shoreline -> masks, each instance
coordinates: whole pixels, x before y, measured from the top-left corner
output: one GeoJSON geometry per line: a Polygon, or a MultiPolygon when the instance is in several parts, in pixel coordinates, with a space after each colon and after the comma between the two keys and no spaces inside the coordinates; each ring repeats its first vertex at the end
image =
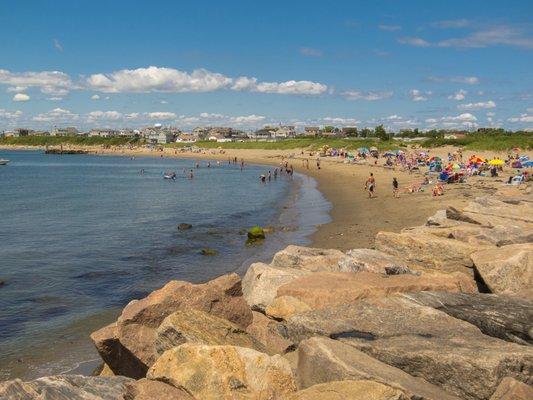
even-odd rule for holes
{"type": "MultiPolygon", "coordinates": [[[[482,177],[470,177],[467,183],[450,185],[445,188],[444,196],[432,197],[429,191],[414,193],[404,193],[397,199],[393,198],[391,183],[393,177],[397,177],[402,188],[421,181],[423,175],[416,172],[411,174],[368,164],[364,165],[345,164],[337,158],[321,157],[321,170],[316,169],[315,162],[316,156],[301,155],[302,149],[292,150],[261,150],[225,149],[221,154],[219,150],[205,149],[200,153],[183,152],[172,148],[164,148],[160,151],[137,147],[130,149],[115,147],[104,149],[99,146],[64,146],[64,149],[85,150],[91,154],[136,157],[142,156],[205,160],[228,162],[228,158],[244,159],[246,163],[278,167],[284,158],[294,166],[295,171],[314,178],[317,182],[317,188],[331,205],[329,213],[331,221],[317,226],[317,231],[310,236],[310,246],[339,249],[344,251],[355,248],[374,247],[374,236],[381,230],[397,232],[407,227],[422,224],[438,210],[450,206],[461,208],[474,197],[487,194],[495,183],[482,177]],[[367,177],[372,172],[376,179],[376,198],[369,199],[363,187],[367,177]],[[309,159],[309,170],[303,167],[303,159],[309,159]]],[[[0,146],[0,149],[23,150],[43,150],[41,146],[0,146]]],[[[454,148],[448,147],[431,149],[431,154],[443,156],[454,148]]],[[[499,153],[491,152],[476,153],[489,159],[499,153]]]]}

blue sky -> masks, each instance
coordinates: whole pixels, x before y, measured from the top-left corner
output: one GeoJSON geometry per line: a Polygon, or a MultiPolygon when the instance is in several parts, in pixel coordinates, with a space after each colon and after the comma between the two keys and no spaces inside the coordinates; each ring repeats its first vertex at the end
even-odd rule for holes
{"type": "Polygon", "coordinates": [[[0,1],[0,130],[22,126],[49,129],[53,126],[75,125],[81,127],[135,127],[156,123],[171,124],[187,129],[200,125],[231,125],[247,129],[273,123],[351,126],[373,126],[382,123],[391,130],[413,127],[474,129],[481,126],[500,126],[511,129],[533,128],[533,1],[527,1],[301,1],[202,1],[188,2],[166,1],[5,1],[0,1]]]}

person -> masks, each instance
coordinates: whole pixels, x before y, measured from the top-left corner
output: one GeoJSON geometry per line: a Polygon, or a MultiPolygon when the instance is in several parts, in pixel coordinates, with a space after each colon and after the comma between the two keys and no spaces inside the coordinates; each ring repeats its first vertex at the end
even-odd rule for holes
{"type": "Polygon", "coordinates": [[[207,167],[208,168],[212,167],[211,166],[211,164],[208,160],[207,167]]]}
{"type": "Polygon", "coordinates": [[[317,169],[319,170],[321,169],[320,164],[320,160],[318,157],[316,161],[317,169]]]}
{"type": "Polygon", "coordinates": [[[396,177],[394,177],[392,182],[393,190],[393,197],[398,198],[399,198],[399,192],[398,187],[399,185],[396,177]]]}
{"type": "Polygon", "coordinates": [[[266,183],[266,176],[263,174],[261,174],[260,177],[260,182],[262,183],[266,183]]]}
{"type": "Polygon", "coordinates": [[[242,171],[244,168],[244,159],[241,159],[240,170],[242,171]]]}
{"type": "Polygon", "coordinates": [[[365,184],[365,187],[368,192],[369,196],[369,198],[373,198],[374,197],[375,187],[375,179],[372,172],[370,175],[367,180],[365,184]]]}
{"type": "Polygon", "coordinates": [[[198,161],[196,161],[195,165],[196,169],[199,169],[200,165],[198,161]]]}
{"type": "Polygon", "coordinates": [[[268,174],[268,181],[270,182],[272,178],[271,172],[269,169],[268,174]]]}
{"type": "Polygon", "coordinates": [[[189,179],[191,179],[192,181],[193,177],[193,171],[191,168],[189,175],[189,179]]]}
{"type": "Polygon", "coordinates": [[[274,173],[274,178],[276,181],[278,173],[278,168],[275,168],[274,173]]]}

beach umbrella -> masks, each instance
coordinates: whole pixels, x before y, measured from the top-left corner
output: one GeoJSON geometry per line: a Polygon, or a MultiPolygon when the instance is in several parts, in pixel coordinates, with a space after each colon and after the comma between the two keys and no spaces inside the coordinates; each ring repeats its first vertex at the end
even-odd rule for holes
{"type": "Polygon", "coordinates": [[[503,160],[499,159],[494,159],[489,161],[489,164],[495,166],[500,166],[505,164],[505,162],[503,160]]]}
{"type": "Polygon", "coordinates": [[[461,166],[458,164],[456,163],[452,165],[452,169],[457,170],[461,169],[461,166]]]}
{"type": "Polygon", "coordinates": [[[472,157],[469,161],[472,163],[479,164],[477,163],[482,163],[485,161],[479,157],[472,157]]]}
{"type": "Polygon", "coordinates": [[[393,156],[396,154],[391,151],[386,151],[383,155],[388,157],[389,156],[393,156]]]}
{"type": "Polygon", "coordinates": [[[361,147],[356,150],[360,153],[369,153],[369,149],[366,147],[361,147]]]}
{"type": "Polygon", "coordinates": [[[528,160],[530,161],[527,161],[523,163],[522,164],[523,167],[527,167],[529,168],[533,167],[533,162],[532,160],[528,160]]]}

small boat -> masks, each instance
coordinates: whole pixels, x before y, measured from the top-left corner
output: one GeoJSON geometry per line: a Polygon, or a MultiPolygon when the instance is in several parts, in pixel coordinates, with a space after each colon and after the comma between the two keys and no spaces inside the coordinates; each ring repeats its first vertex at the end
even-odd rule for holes
{"type": "Polygon", "coordinates": [[[5,159],[0,159],[0,165],[7,165],[9,162],[9,160],[5,159]]]}

